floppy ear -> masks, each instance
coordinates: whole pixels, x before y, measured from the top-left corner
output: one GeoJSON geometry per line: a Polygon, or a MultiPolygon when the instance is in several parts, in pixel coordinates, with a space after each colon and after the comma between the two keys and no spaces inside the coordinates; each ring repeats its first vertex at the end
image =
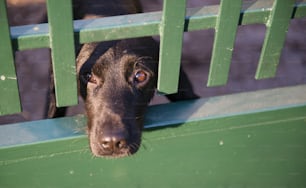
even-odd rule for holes
{"type": "Polygon", "coordinates": [[[181,67],[180,73],[179,84],[178,93],[167,95],[166,96],[169,100],[173,102],[181,100],[187,100],[200,98],[199,96],[194,93],[192,85],[187,75],[183,69],[181,67]]]}
{"type": "Polygon", "coordinates": [[[85,101],[86,98],[87,92],[87,86],[89,78],[90,77],[92,76],[91,73],[92,75],[91,71],[84,68],[85,69],[81,69],[78,77],[79,79],[79,92],[82,97],[85,101]]]}

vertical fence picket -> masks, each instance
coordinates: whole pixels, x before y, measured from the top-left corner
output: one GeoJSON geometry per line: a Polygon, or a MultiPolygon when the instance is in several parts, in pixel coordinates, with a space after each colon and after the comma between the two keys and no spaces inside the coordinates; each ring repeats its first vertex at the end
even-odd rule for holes
{"type": "Polygon", "coordinates": [[[8,24],[6,6],[5,0],[0,0],[0,57],[0,111],[0,115],[16,113],[21,111],[20,100],[19,96],[17,79],[15,69],[14,62],[14,58],[10,36],[9,26],[8,24]]]}
{"type": "Polygon", "coordinates": [[[232,55],[236,34],[237,27],[239,22],[239,18],[242,5],[242,0],[227,1],[229,0],[222,0],[220,6],[219,14],[217,20],[215,31],[215,38],[214,42],[212,58],[209,72],[209,76],[207,86],[217,86],[226,84],[227,81],[232,55]]]}
{"type": "Polygon", "coordinates": [[[283,46],[291,17],[293,9],[295,2],[294,0],[275,0],[272,11],[271,11],[269,19],[266,25],[267,26],[267,30],[260,58],[259,63],[256,74],[256,79],[270,78],[275,76],[280,56],[283,46]]]}
{"type": "Polygon", "coordinates": [[[55,86],[56,94],[57,106],[65,106],[77,104],[77,93],[76,72],[75,61],[74,38],[73,26],[72,7],[71,0],[64,0],[60,1],[48,0],[47,2],[48,16],[50,31],[50,45],[52,49],[51,52],[53,67],[55,86]]]}
{"type": "Polygon", "coordinates": [[[180,66],[183,37],[185,19],[186,7],[186,0],[179,0],[175,1],[171,0],[164,0],[162,21],[160,27],[160,38],[161,42],[160,45],[159,74],[158,83],[157,87],[160,92],[164,93],[169,94],[177,92],[178,87],[179,73],[180,66]]]}

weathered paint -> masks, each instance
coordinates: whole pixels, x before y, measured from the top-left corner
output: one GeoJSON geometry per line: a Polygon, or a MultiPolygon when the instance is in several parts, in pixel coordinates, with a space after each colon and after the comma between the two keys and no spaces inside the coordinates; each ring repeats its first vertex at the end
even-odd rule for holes
{"type": "MultiPolygon", "coordinates": [[[[78,43],[86,43],[96,41],[115,40],[119,39],[146,36],[159,35],[159,27],[162,17],[163,12],[153,12],[147,13],[140,14],[119,16],[92,20],[80,20],[74,21],[74,30],[76,37],[78,43]],[[116,27],[116,31],[110,34],[109,33],[115,29],[116,27]]],[[[49,40],[49,31],[48,24],[39,24],[37,25],[31,25],[11,27],[11,35],[15,49],[22,50],[36,48],[50,47],[49,40]],[[38,27],[40,30],[34,31],[33,27],[38,27]]],[[[218,15],[219,5],[204,6],[206,7],[188,8],[187,11],[185,21],[185,31],[191,31],[205,29],[215,28],[216,22],[218,15]]],[[[245,25],[256,23],[265,24],[268,20],[269,15],[272,9],[273,4],[273,0],[263,0],[265,1],[248,2],[244,2],[241,14],[240,24],[245,25]]],[[[298,18],[305,17],[306,0],[304,0],[294,6],[295,13],[291,18],[298,18]]]]}
{"type": "Polygon", "coordinates": [[[151,107],[147,115],[142,147],[136,155],[121,159],[113,159],[93,158],[89,150],[87,138],[81,125],[85,123],[83,117],[66,118],[40,121],[10,125],[0,126],[1,143],[12,141],[9,145],[2,146],[0,150],[0,187],[67,187],[185,187],[191,186],[196,187],[305,187],[306,143],[306,85],[298,86],[252,92],[160,105],[151,107]],[[14,143],[15,139],[20,141],[14,143]]]}
{"type": "Polygon", "coordinates": [[[177,92],[178,87],[181,58],[184,28],[186,7],[186,0],[175,1],[171,0],[164,0],[162,21],[160,27],[160,45],[159,66],[159,70],[157,87],[160,92],[168,94],[175,93],[177,92]]]}
{"type": "Polygon", "coordinates": [[[272,11],[266,24],[267,30],[266,35],[261,53],[258,67],[256,73],[256,79],[271,78],[275,76],[279,62],[280,57],[286,36],[293,11],[293,9],[295,2],[294,0],[285,0],[287,1],[279,0],[275,0],[272,11]]]}
{"type": "Polygon", "coordinates": [[[48,0],[47,3],[48,15],[50,30],[50,42],[53,70],[55,86],[56,102],[57,107],[64,106],[74,105],[78,103],[78,98],[76,76],[75,53],[74,42],[74,36],[72,20],[72,4],[71,0],[65,0],[59,1],[48,0]]]}
{"type": "Polygon", "coordinates": [[[219,10],[219,14],[217,18],[217,23],[215,29],[215,40],[214,40],[212,56],[209,72],[208,82],[207,85],[210,86],[214,86],[225,85],[227,82],[232,56],[236,34],[237,29],[239,21],[240,12],[242,4],[241,0],[228,1],[226,0],[221,0],[220,8],[219,10]]]}
{"type": "Polygon", "coordinates": [[[14,58],[10,36],[9,26],[8,24],[6,7],[5,0],[0,0],[0,57],[0,115],[8,114],[17,113],[21,111],[20,99],[19,96],[17,78],[15,71],[14,58]]]}

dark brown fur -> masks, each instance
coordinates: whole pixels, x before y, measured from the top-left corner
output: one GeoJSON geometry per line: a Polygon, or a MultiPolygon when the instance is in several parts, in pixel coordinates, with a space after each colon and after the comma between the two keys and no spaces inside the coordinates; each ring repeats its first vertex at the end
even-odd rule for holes
{"type": "Polygon", "coordinates": [[[100,52],[105,50],[103,43],[88,44],[84,46],[80,53],[81,58],[76,59],[78,64],[83,60],[82,51],[86,51],[90,48],[94,48],[92,54],[100,54],[93,58],[89,58],[91,62],[86,61],[79,73],[80,83],[80,91],[86,102],[86,110],[88,118],[88,131],[90,146],[93,154],[97,156],[102,156],[117,157],[129,155],[136,152],[140,144],[141,132],[143,125],[144,113],[147,106],[154,94],[156,81],[158,45],[150,38],[143,38],[141,39],[132,39],[119,41],[104,53],[100,52]],[[140,71],[146,74],[146,80],[139,83],[135,77],[140,71]]]}
{"type": "MultiPolygon", "coordinates": [[[[79,81],[79,87],[80,93],[85,101],[88,120],[87,126],[88,128],[89,144],[92,152],[95,156],[112,157],[121,157],[130,155],[136,152],[139,148],[141,141],[141,134],[143,126],[144,117],[147,106],[154,94],[157,80],[157,73],[159,49],[159,44],[149,37],[144,38],[130,39],[125,40],[97,43],[91,43],[83,45],[77,57],[77,70],[79,81]]],[[[93,1],[77,1],[76,7],[81,10],[78,17],[88,18],[127,14],[139,12],[140,4],[135,1],[118,0],[106,1],[93,1]]],[[[184,72],[181,72],[180,88],[180,92],[176,94],[168,96],[170,100],[175,100],[196,98],[197,96],[192,92],[192,88],[184,72]]]]}

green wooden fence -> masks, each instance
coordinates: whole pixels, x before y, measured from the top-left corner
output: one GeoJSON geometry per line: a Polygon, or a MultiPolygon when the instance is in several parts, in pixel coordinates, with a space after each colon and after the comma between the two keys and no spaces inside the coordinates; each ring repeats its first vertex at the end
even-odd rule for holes
{"type": "MultiPolygon", "coordinates": [[[[143,145],[136,155],[128,158],[112,160],[93,158],[90,153],[84,129],[86,118],[82,116],[13,124],[0,126],[0,187],[95,187],[99,186],[112,187],[248,187],[306,187],[306,85],[299,85],[290,87],[265,90],[161,105],[150,107],[145,124],[146,130],[143,136],[143,145]]],[[[306,16],[306,1],[276,0],[243,1],[239,0],[221,0],[220,5],[192,8],[186,9],[186,0],[164,0],[163,11],[132,15],[127,15],[89,20],[72,21],[71,1],[67,0],[57,1],[48,0],[47,4],[49,23],[14,27],[8,27],[5,0],[0,0],[0,115],[20,112],[20,102],[14,63],[14,51],[47,47],[51,48],[58,106],[69,106],[77,103],[77,90],[75,68],[74,43],[84,43],[96,41],[104,41],[145,36],[159,35],[161,39],[158,90],[163,93],[173,93],[177,91],[183,32],[213,28],[216,32],[211,63],[209,73],[208,86],[217,86],[226,84],[233,50],[237,26],[257,23],[266,24],[266,34],[255,78],[260,79],[274,77],[290,20],[306,16]]]]}

